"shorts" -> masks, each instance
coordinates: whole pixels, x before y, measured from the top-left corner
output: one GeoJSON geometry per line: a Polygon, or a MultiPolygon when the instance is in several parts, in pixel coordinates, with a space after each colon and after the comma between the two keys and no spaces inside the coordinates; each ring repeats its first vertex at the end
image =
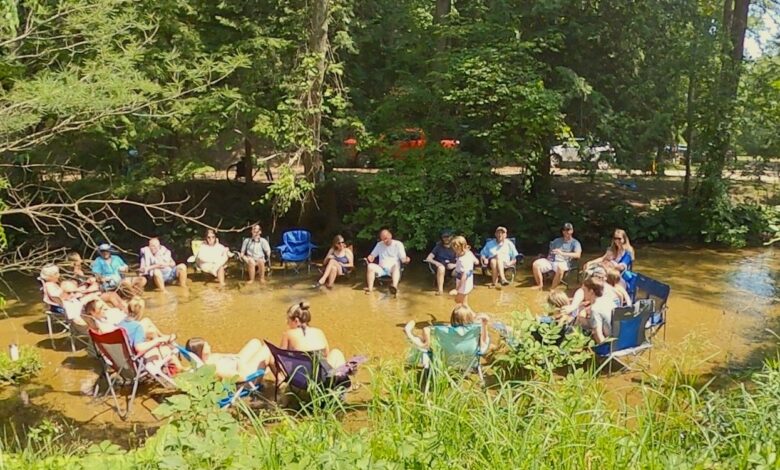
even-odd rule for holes
{"type": "Polygon", "coordinates": [[[166,283],[174,282],[177,278],[177,273],[175,267],[167,267],[153,270],[146,276],[152,278],[155,271],[160,271],[162,275],[163,281],[166,283]]]}
{"type": "Polygon", "coordinates": [[[243,257],[245,263],[247,259],[251,259],[255,261],[255,263],[262,262],[266,262],[266,260],[265,256],[257,257],[253,257],[246,255],[244,255],[243,257]]]}
{"type": "Polygon", "coordinates": [[[467,295],[472,291],[474,286],[473,275],[473,271],[468,273],[465,280],[461,280],[461,273],[454,272],[454,276],[456,277],[457,290],[458,294],[467,295]]]}
{"type": "Polygon", "coordinates": [[[388,266],[390,267],[385,267],[378,265],[379,270],[376,274],[376,277],[391,277],[392,275],[392,271],[395,266],[396,265],[388,266]]]}
{"type": "Polygon", "coordinates": [[[205,262],[198,265],[198,269],[206,273],[216,276],[220,268],[224,267],[224,264],[212,262],[205,262]]]}
{"type": "Polygon", "coordinates": [[[553,271],[560,268],[565,272],[569,270],[568,263],[564,262],[553,262],[548,259],[543,258],[536,261],[539,263],[540,268],[540,272],[543,274],[553,271]]]}

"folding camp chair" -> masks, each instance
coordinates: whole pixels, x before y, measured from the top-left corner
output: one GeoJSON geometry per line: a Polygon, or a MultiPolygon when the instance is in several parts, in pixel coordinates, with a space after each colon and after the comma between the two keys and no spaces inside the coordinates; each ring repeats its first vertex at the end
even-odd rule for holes
{"type": "Polygon", "coordinates": [[[432,365],[438,363],[445,367],[454,369],[464,372],[464,377],[473,371],[477,372],[480,382],[484,383],[484,376],[481,365],[481,358],[487,351],[489,344],[489,338],[486,344],[481,344],[481,324],[476,324],[462,326],[440,325],[433,325],[430,330],[432,347],[427,349],[419,346],[414,342],[415,347],[421,354],[421,363],[424,370],[424,390],[427,394],[430,382],[430,375],[437,368],[432,365]]]}
{"type": "MultiPolygon", "coordinates": [[[[392,276],[388,274],[376,275],[376,281],[380,286],[384,286],[392,284],[392,276]]],[[[378,258],[375,258],[373,262],[369,262],[367,258],[363,258],[363,262],[365,263],[367,270],[370,263],[378,264],[378,258]]],[[[406,265],[403,260],[399,260],[400,271],[402,275],[405,269],[406,265]]]]}
{"type": "MultiPolygon", "coordinates": [[[[509,282],[513,282],[516,276],[517,271],[517,267],[521,265],[524,259],[524,255],[518,252],[516,259],[517,260],[514,266],[506,267],[504,272],[506,277],[509,282]]],[[[481,259],[478,252],[477,257],[480,261],[480,266],[482,270],[483,275],[489,277],[493,276],[489,267],[481,264],[481,259]]],[[[507,240],[511,241],[516,246],[516,237],[509,237],[507,240]]],[[[488,238],[485,240],[485,244],[492,240],[495,240],[495,238],[488,238]]]]}
{"type": "Polygon", "coordinates": [[[655,335],[662,327],[664,331],[664,338],[665,340],[668,304],[668,299],[670,295],[670,286],[640,273],[635,273],[636,279],[635,285],[634,302],[643,299],[649,299],[653,300],[653,305],[651,315],[648,321],[647,327],[650,331],[651,336],[655,335]]]}
{"type": "Polygon", "coordinates": [[[167,360],[158,371],[150,369],[143,357],[135,354],[130,347],[125,329],[118,328],[108,333],[100,333],[93,329],[89,329],[89,334],[101,358],[102,371],[108,385],[108,391],[112,395],[118,415],[124,420],[130,415],[133,401],[137,392],[138,386],[141,380],[153,379],[166,388],[176,388],[175,381],[163,371],[167,365],[167,360]],[[121,411],[114,386],[119,379],[124,384],[132,381],[132,391],[126,402],[125,413],[121,411]]]}
{"type": "Polygon", "coordinates": [[[651,313],[647,303],[642,302],[630,307],[618,307],[613,310],[611,325],[611,337],[605,342],[593,347],[594,353],[605,361],[601,367],[608,365],[608,373],[612,373],[612,363],[617,362],[626,370],[634,370],[626,360],[631,356],[635,356],[643,351],[652,348],[652,343],[645,337],[645,325],[649,320],[651,313]]]}
{"type": "MultiPolygon", "coordinates": [[[[59,305],[47,302],[45,295],[43,300],[44,308],[44,313],[46,316],[48,335],[53,348],[55,347],[54,338],[54,330],[56,325],[61,328],[60,333],[67,333],[71,346],[71,351],[76,353],[76,342],[81,343],[89,348],[91,343],[85,330],[73,328],[75,326],[67,317],[64,308],[59,305]]],[[[40,289],[43,294],[44,282],[41,278],[37,278],[40,284],[40,289]]]]}
{"type": "MultiPolygon", "coordinates": [[[[569,269],[565,271],[561,279],[561,284],[569,288],[569,282],[573,281],[576,285],[580,280],[580,269],[579,264],[577,260],[571,260],[569,269]]],[[[549,271],[543,274],[543,278],[546,280],[552,280],[555,274],[555,270],[549,271]]]]}
{"type": "Polygon", "coordinates": [[[299,229],[297,230],[291,230],[287,231],[282,234],[282,244],[276,247],[276,251],[279,253],[281,264],[286,272],[288,264],[292,266],[292,268],[297,275],[300,271],[301,265],[305,264],[307,268],[307,273],[311,273],[312,253],[317,246],[312,243],[312,237],[310,231],[299,229]]]}
{"type": "MultiPolygon", "coordinates": [[[[275,367],[284,377],[286,383],[290,386],[307,391],[310,385],[315,385],[328,390],[345,390],[352,386],[350,376],[356,372],[359,364],[366,360],[361,356],[350,358],[343,366],[333,369],[320,354],[305,352],[285,350],[277,347],[266,340],[265,342],[274,358],[275,367]]],[[[274,396],[276,401],[281,383],[277,380],[275,386],[274,396]]]]}
{"type": "MultiPolygon", "coordinates": [[[[253,394],[258,394],[263,388],[261,381],[265,373],[265,369],[260,369],[250,374],[237,383],[237,387],[235,392],[230,392],[223,398],[218,401],[219,408],[224,408],[232,406],[237,400],[253,394]]],[[[182,357],[183,357],[196,369],[204,365],[201,359],[191,351],[180,345],[176,345],[176,347],[182,357]]]]}

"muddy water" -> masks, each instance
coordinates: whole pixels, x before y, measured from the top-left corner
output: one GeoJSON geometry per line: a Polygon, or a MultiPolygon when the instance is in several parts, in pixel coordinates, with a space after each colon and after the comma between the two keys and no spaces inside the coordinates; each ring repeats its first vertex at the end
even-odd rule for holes
{"type": "MultiPolygon", "coordinates": [[[[204,336],[218,352],[235,352],[250,338],[268,339],[277,343],[285,327],[285,310],[290,304],[306,298],[312,305],[313,325],[324,329],[332,346],[342,349],[346,355],[364,354],[370,357],[402,357],[408,347],[401,326],[408,321],[447,320],[454,300],[433,295],[433,279],[419,261],[406,271],[398,298],[391,298],[382,287],[369,296],[363,292],[364,270],[360,270],[351,278],[339,281],[333,290],[311,290],[315,275],[286,275],[276,270],[266,286],[240,283],[236,271],[225,289],[196,276],[187,289],[172,286],[166,293],[146,292],[147,314],[165,332],[176,332],[182,342],[192,336],[204,336]]],[[[780,260],[774,249],[729,252],[704,249],[650,247],[638,251],[637,271],[669,283],[672,288],[668,331],[658,350],[694,349],[701,370],[717,373],[756,363],[776,350],[777,342],[770,339],[767,328],[780,332],[780,311],[777,288],[780,260]]],[[[150,412],[157,404],[155,397],[142,391],[128,423],[119,422],[107,401],[93,401],[81,392],[93,383],[95,365],[82,350],[71,354],[65,337],[49,341],[37,286],[31,278],[20,278],[14,283],[20,300],[10,300],[6,318],[0,319],[0,345],[4,348],[12,342],[35,346],[41,351],[45,366],[38,380],[19,389],[10,387],[0,393],[0,417],[23,423],[35,422],[43,417],[66,419],[76,424],[83,435],[101,438],[108,433],[123,433],[156,424],[150,412]]],[[[497,291],[480,284],[470,296],[470,303],[476,311],[488,312],[496,318],[507,318],[510,311],[527,308],[540,312],[546,295],[530,289],[530,271],[525,265],[513,285],[497,291]]],[[[629,386],[630,380],[621,379],[617,384],[629,386]]]]}

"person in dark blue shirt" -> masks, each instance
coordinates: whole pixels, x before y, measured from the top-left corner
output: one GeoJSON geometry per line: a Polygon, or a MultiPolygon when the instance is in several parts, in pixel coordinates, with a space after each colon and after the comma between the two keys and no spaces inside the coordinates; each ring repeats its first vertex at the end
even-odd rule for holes
{"type": "Polygon", "coordinates": [[[452,275],[456,265],[457,257],[450,244],[452,239],[452,233],[448,230],[442,231],[440,240],[434,247],[431,252],[424,261],[430,264],[435,271],[437,287],[437,295],[442,295],[444,283],[446,275],[452,275]]]}

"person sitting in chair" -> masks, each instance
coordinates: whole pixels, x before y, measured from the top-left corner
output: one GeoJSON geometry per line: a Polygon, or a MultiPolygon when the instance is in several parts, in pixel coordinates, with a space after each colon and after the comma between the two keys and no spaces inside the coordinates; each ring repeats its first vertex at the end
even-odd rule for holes
{"type": "Polygon", "coordinates": [[[207,229],[205,236],[205,242],[200,247],[195,257],[196,266],[202,271],[212,275],[217,278],[220,286],[225,286],[225,271],[226,265],[229,259],[229,252],[228,248],[219,243],[215,230],[207,229]]]}
{"type": "Polygon", "coordinates": [[[592,276],[585,280],[583,284],[584,300],[588,305],[584,319],[581,314],[578,319],[578,323],[589,329],[592,337],[597,344],[603,343],[611,334],[612,311],[616,307],[613,300],[603,296],[604,288],[604,281],[598,277],[592,276]]]}
{"type": "Polygon", "coordinates": [[[142,291],[147,282],[146,278],[142,276],[123,276],[128,270],[128,266],[124,260],[117,255],[112,253],[113,250],[111,244],[105,243],[98,246],[99,256],[92,262],[92,271],[104,290],[111,290],[118,289],[131,292],[142,291]]]}
{"type": "Polygon", "coordinates": [[[456,265],[457,257],[451,245],[452,234],[448,229],[441,232],[440,239],[426,258],[425,262],[429,263],[435,270],[437,289],[437,295],[442,295],[446,275],[453,273],[456,265]]]}
{"type": "Polygon", "coordinates": [[[129,314],[115,326],[125,330],[129,344],[136,354],[143,356],[148,364],[154,364],[160,367],[169,363],[173,365],[176,370],[181,370],[182,366],[175,354],[175,350],[172,346],[176,339],[176,335],[163,335],[154,323],[149,319],[144,317],[145,303],[139,296],[134,296],[128,303],[129,314]]]}
{"type": "Polygon", "coordinates": [[[215,366],[217,378],[226,379],[242,379],[261,369],[266,368],[272,361],[272,356],[267,346],[258,339],[250,339],[237,354],[214,353],[207,341],[199,337],[192,337],[186,343],[186,349],[199,358],[204,364],[215,366]]]}
{"type": "Polygon", "coordinates": [[[517,261],[518,252],[515,245],[511,240],[507,239],[507,229],[502,226],[498,226],[495,232],[495,239],[489,239],[480,252],[481,265],[485,268],[489,268],[492,276],[492,281],[491,286],[508,285],[510,281],[506,280],[505,269],[516,265],[517,261]]]}
{"type": "MultiPolygon", "coordinates": [[[[489,343],[488,338],[488,327],[489,317],[485,314],[476,315],[474,311],[467,305],[459,304],[452,310],[450,320],[450,326],[454,327],[471,325],[479,322],[481,325],[481,331],[480,344],[486,347],[489,343]]],[[[422,337],[418,337],[412,333],[416,323],[413,319],[405,325],[404,330],[407,336],[414,345],[423,349],[431,349],[431,327],[424,327],[422,331],[422,337]]]]}
{"type": "Polygon", "coordinates": [[[156,287],[160,290],[165,291],[165,284],[178,280],[180,286],[185,287],[187,278],[187,267],[183,264],[176,264],[172,257],[170,250],[162,245],[157,237],[149,238],[148,246],[141,248],[140,271],[142,275],[152,279],[156,287]]]}
{"type": "Polygon", "coordinates": [[[79,306],[78,312],[74,314],[75,308],[73,307],[74,301],[78,300],[82,303],[86,303],[93,299],[100,298],[114,306],[123,310],[127,310],[127,305],[116,292],[108,292],[100,293],[96,284],[80,284],[74,280],[68,280],[60,281],[60,271],[58,267],[54,265],[48,265],[41,269],[39,278],[43,283],[43,299],[46,304],[64,308],[69,319],[74,320],[81,314],[79,306]],[[67,298],[71,300],[70,305],[71,311],[66,308],[65,296],[63,295],[66,283],[70,292],[67,294],[67,298]]]}
{"type": "Polygon", "coordinates": [[[323,287],[332,288],[338,276],[342,276],[348,274],[354,266],[354,259],[352,250],[347,246],[343,236],[337,234],[334,238],[331,246],[323,261],[323,267],[322,276],[314,286],[316,288],[323,287]]]}
{"type": "Polygon", "coordinates": [[[288,329],[283,334],[280,344],[281,349],[310,353],[318,355],[327,362],[327,365],[334,369],[339,367],[346,363],[345,355],[338,349],[331,349],[323,331],[317,328],[309,326],[311,319],[310,305],[306,302],[300,302],[289,307],[286,314],[288,329]]]}
{"type": "Polygon", "coordinates": [[[389,229],[381,229],[379,236],[380,240],[366,259],[368,261],[367,272],[367,285],[366,292],[369,293],[373,291],[373,287],[376,277],[385,276],[390,276],[392,280],[390,288],[390,293],[396,296],[401,275],[401,263],[408,264],[410,260],[406,253],[403,243],[394,239],[389,229]],[[373,262],[377,259],[377,263],[373,262]]]}
{"type": "Polygon", "coordinates": [[[268,241],[261,236],[262,230],[260,224],[256,223],[251,226],[251,236],[243,240],[239,254],[242,261],[246,264],[248,275],[248,280],[250,283],[254,281],[256,273],[259,274],[259,280],[262,284],[266,281],[265,276],[266,266],[270,264],[271,249],[268,241]]]}
{"type": "Polygon", "coordinates": [[[574,230],[571,223],[565,223],[561,230],[562,236],[555,239],[550,243],[548,256],[545,258],[540,258],[534,261],[532,268],[533,274],[536,284],[535,289],[543,289],[543,275],[548,272],[554,271],[554,275],[550,289],[555,289],[561,282],[565,273],[573,267],[573,261],[580,258],[582,251],[581,244],[577,239],[573,237],[574,230]]]}

